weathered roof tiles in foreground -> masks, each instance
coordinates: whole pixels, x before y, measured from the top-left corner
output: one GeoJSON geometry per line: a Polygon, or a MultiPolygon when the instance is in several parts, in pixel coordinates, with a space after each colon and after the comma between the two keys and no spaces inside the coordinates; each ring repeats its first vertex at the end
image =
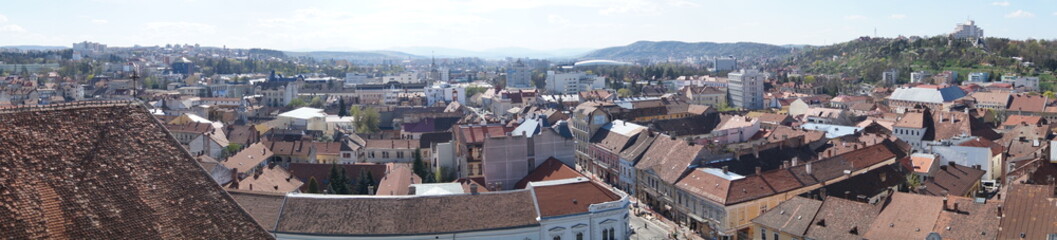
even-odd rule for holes
{"type": "Polygon", "coordinates": [[[137,106],[107,106],[103,107],[82,107],[59,110],[29,111],[0,114],[0,235],[4,238],[42,239],[46,238],[139,239],[267,239],[272,237],[234,202],[232,198],[197,165],[195,159],[180,146],[146,110],[137,106]]]}

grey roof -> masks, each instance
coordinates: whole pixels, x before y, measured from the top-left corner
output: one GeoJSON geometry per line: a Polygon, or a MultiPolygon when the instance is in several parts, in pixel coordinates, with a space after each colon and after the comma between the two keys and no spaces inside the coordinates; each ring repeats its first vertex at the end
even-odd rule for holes
{"type": "Polygon", "coordinates": [[[822,205],[822,201],[800,197],[794,197],[782,203],[751,221],[769,228],[799,236],[803,236],[811,225],[816,214],[822,205]]]}
{"type": "Polygon", "coordinates": [[[941,104],[944,102],[949,102],[966,96],[965,92],[956,86],[951,86],[942,89],[924,88],[900,88],[895,90],[888,98],[892,100],[899,100],[919,102],[924,102],[941,104]]]}

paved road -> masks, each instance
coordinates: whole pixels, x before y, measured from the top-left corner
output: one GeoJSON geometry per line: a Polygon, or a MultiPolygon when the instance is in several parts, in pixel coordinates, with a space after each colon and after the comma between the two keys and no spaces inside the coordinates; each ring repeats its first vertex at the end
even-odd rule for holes
{"type": "Polygon", "coordinates": [[[633,240],[646,240],[669,239],[669,232],[671,228],[667,225],[655,219],[654,220],[650,220],[631,214],[629,222],[634,232],[629,238],[633,240]]]}

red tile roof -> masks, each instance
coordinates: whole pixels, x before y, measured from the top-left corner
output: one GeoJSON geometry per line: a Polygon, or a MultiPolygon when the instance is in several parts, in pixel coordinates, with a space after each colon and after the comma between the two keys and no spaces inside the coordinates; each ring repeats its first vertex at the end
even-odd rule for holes
{"type": "Polygon", "coordinates": [[[1036,96],[1025,94],[1015,94],[1007,110],[1014,111],[1037,112],[1043,112],[1046,106],[1049,101],[1049,99],[1043,96],[1036,96]]]}
{"type": "Polygon", "coordinates": [[[138,106],[102,106],[10,113],[0,113],[0,164],[0,238],[27,239],[179,239],[190,238],[213,239],[270,239],[270,235],[245,212],[197,163],[183,147],[164,131],[163,125],[156,121],[146,109],[138,106]]]}
{"type": "Polygon", "coordinates": [[[376,195],[409,195],[409,186],[412,184],[419,184],[423,183],[421,178],[413,172],[410,164],[387,163],[388,170],[384,178],[382,178],[376,191],[376,195]]]}
{"type": "Polygon", "coordinates": [[[275,232],[354,237],[438,234],[449,234],[473,231],[535,227],[539,225],[531,191],[525,190],[516,190],[474,195],[465,194],[455,195],[403,197],[360,197],[318,198],[311,195],[295,196],[288,196],[281,208],[272,211],[281,211],[275,232]]]}
{"type": "Polygon", "coordinates": [[[504,136],[515,129],[515,127],[511,127],[496,125],[484,125],[486,126],[478,125],[474,126],[460,125],[457,131],[457,139],[465,144],[482,144],[487,137],[495,137],[504,136]]]}
{"type": "Polygon", "coordinates": [[[1004,198],[1005,204],[997,238],[1002,239],[1047,239],[1049,234],[1057,233],[1057,207],[1054,203],[1054,187],[1045,185],[1011,184],[1007,189],[1007,193],[1004,198]]]}
{"type": "Polygon", "coordinates": [[[539,207],[540,217],[551,217],[584,213],[588,212],[588,207],[592,204],[596,204],[610,202],[619,200],[621,197],[615,193],[591,181],[584,181],[584,182],[532,187],[536,197],[539,207]]]}
{"type": "Polygon", "coordinates": [[[1043,118],[1039,116],[1014,115],[1013,115],[1007,117],[1006,121],[1002,122],[1002,126],[1014,126],[1024,124],[1034,125],[1039,124],[1044,122],[1043,118]]]}
{"type": "Polygon", "coordinates": [[[885,209],[879,214],[868,231],[862,236],[866,239],[924,239],[931,232],[935,225],[936,221],[943,209],[942,197],[929,196],[898,192],[895,192],[890,198],[890,202],[886,203],[885,209]]]}
{"type": "Polygon", "coordinates": [[[662,134],[656,138],[650,148],[644,154],[642,158],[636,166],[637,169],[653,171],[656,176],[662,180],[669,183],[675,183],[687,170],[690,165],[696,161],[699,155],[706,151],[703,145],[689,145],[689,143],[681,139],[673,139],[669,136],[662,134]]]}
{"type": "Polygon", "coordinates": [[[546,160],[540,165],[526,175],[523,179],[516,183],[515,188],[518,189],[522,189],[526,187],[529,182],[535,182],[583,177],[583,175],[569,167],[556,158],[551,157],[546,160]]]}

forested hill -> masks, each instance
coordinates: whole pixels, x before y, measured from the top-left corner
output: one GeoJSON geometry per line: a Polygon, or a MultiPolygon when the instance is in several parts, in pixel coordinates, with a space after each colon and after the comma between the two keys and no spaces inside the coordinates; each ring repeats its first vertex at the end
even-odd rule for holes
{"type": "Polygon", "coordinates": [[[986,38],[983,46],[974,46],[971,42],[956,40],[950,41],[944,35],[929,38],[913,39],[867,38],[826,46],[808,48],[796,54],[784,63],[784,67],[799,67],[804,73],[825,74],[846,74],[853,77],[860,77],[868,82],[879,81],[882,72],[888,69],[899,69],[901,82],[909,78],[909,73],[913,71],[958,71],[960,80],[964,80],[970,72],[990,72],[993,78],[1006,73],[1043,77],[1043,88],[1052,89],[1053,72],[1057,67],[1057,41],[1047,40],[1013,40],[1001,38],[986,38]]]}
{"type": "Polygon", "coordinates": [[[587,53],[581,58],[588,59],[606,59],[632,61],[643,60],[681,59],[688,57],[699,58],[709,56],[733,56],[743,59],[771,58],[789,56],[791,48],[781,46],[749,42],[727,43],[701,42],[693,43],[674,41],[662,41],[658,42],[648,41],[639,41],[626,46],[604,48],[587,53]]]}

